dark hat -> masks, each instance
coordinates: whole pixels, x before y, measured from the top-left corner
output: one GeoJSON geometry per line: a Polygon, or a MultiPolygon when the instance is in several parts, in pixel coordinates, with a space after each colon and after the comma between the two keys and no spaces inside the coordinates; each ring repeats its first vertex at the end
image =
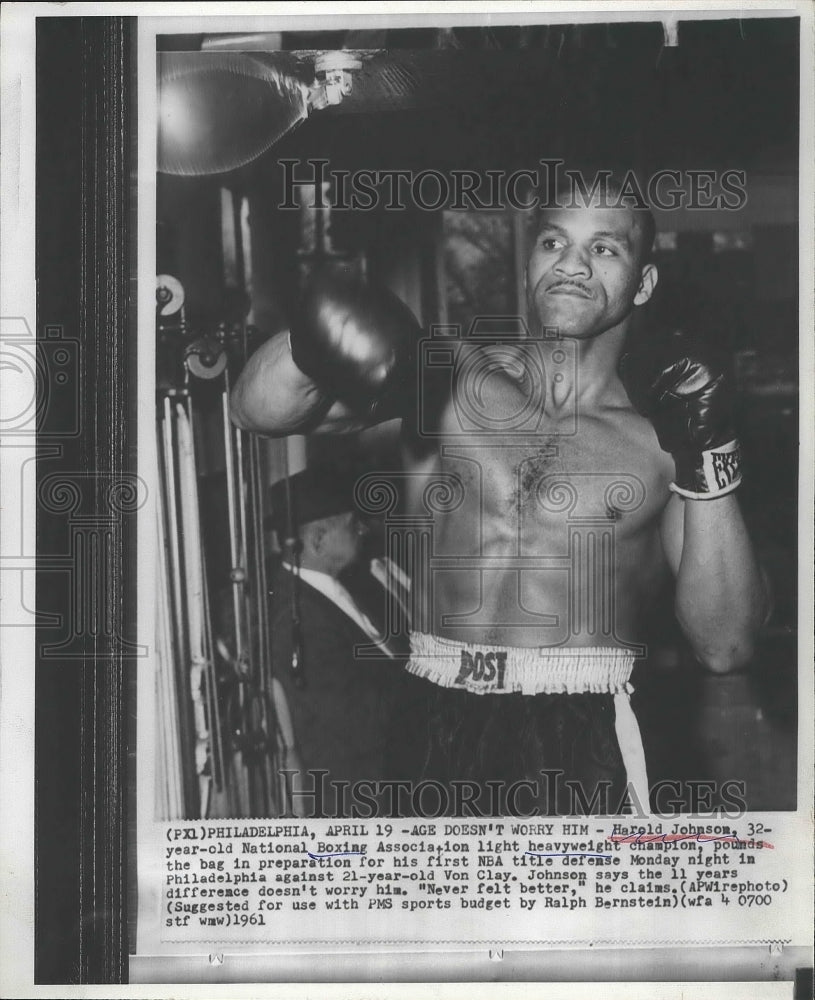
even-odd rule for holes
{"type": "MultiPolygon", "coordinates": [[[[354,479],[345,470],[320,466],[313,466],[291,476],[288,481],[292,507],[292,522],[295,529],[311,522],[355,509],[354,496],[354,479]]],[[[267,526],[273,528],[281,535],[285,535],[288,527],[287,482],[285,478],[273,484],[269,493],[271,512],[266,521],[267,526]]]]}

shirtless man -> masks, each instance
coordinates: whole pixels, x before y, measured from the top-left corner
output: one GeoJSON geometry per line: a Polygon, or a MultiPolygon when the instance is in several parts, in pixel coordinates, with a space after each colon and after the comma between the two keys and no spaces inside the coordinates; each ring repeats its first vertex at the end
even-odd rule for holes
{"type": "Polygon", "coordinates": [[[348,293],[330,284],[316,290],[295,329],[270,339],[249,361],[232,395],[233,419],[245,429],[267,434],[353,431],[401,411],[408,513],[433,517],[431,556],[416,563],[413,584],[415,609],[408,669],[426,696],[423,740],[426,748],[422,778],[475,782],[477,809],[483,812],[547,812],[618,811],[625,795],[636,810],[648,811],[647,781],[639,732],[629,703],[629,677],[653,599],[670,572],[675,578],[675,614],[699,662],[713,672],[726,672],[748,663],[766,608],[765,590],[734,492],[740,481],[739,455],[730,418],[730,387],[703,347],[665,341],[658,350],[623,356],[634,311],[650,299],[658,278],[650,257],[654,231],[651,213],[594,202],[544,209],[526,270],[528,325],[513,339],[439,341],[434,362],[429,348],[411,380],[406,344],[420,336],[402,304],[382,293],[348,293]],[[411,404],[399,403],[418,374],[419,388],[411,404]],[[446,497],[434,506],[428,484],[435,482],[446,497]]]}

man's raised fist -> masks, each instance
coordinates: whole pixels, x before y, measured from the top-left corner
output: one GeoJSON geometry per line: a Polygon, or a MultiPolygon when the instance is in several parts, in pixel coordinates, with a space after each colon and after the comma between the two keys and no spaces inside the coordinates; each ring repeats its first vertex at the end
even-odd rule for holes
{"type": "Polygon", "coordinates": [[[354,411],[369,418],[394,411],[394,397],[403,398],[414,375],[412,363],[421,329],[408,307],[388,289],[371,284],[346,271],[333,271],[320,274],[310,281],[297,315],[291,325],[290,341],[292,357],[297,367],[312,379],[322,392],[341,401],[354,411]]]}
{"type": "Polygon", "coordinates": [[[661,448],[673,456],[677,473],[671,489],[690,499],[709,499],[728,494],[741,483],[740,450],[732,421],[733,391],[725,359],[706,345],[682,336],[674,336],[655,347],[646,346],[623,356],[620,363],[620,375],[634,408],[653,423],[661,448]]]}

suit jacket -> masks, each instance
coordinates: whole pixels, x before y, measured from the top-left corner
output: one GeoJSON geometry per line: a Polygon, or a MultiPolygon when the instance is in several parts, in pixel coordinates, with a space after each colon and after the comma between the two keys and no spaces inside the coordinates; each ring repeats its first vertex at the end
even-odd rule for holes
{"type": "MultiPolygon", "coordinates": [[[[385,776],[385,754],[391,720],[404,662],[384,656],[371,659],[355,656],[355,646],[371,645],[371,639],[359,626],[324,595],[301,579],[299,583],[299,603],[302,637],[302,672],[307,686],[301,689],[295,685],[291,669],[292,649],[291,604],[294,579],[290,571],[278,564],[272,571],[271,614],[273,672],[285,689],[292,716],[296,740],[304,768],[330,771],[324,781],[377,780],[385,776]]],[[[330,796],[323,811],[332,814],[330,796]]]]}

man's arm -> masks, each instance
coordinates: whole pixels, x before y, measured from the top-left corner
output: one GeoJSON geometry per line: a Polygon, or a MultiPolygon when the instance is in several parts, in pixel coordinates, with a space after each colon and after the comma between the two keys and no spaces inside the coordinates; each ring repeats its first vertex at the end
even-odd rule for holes
{"type": "Polygon", "coordinates": [[[263,345],[248,361],[231,395],[232,420],[243,429],[275,436],[326,431],[335,433],[359,430],[401,414],[411,391],[412,356],[421,331],[409,308],[387,289],[371,285],[348,273],[334,272],[313,277],[289,332],[276,335],[263,345]]]}
{"type": "Polygon", "coordinates": [[[626,355],[621,364],[621,375],[634,407],[653,423],[661,448],[673,457],[675,476],[670,487],[674,494],[666,506],[662,526],[663,547],[677,580],[675,614],[699,661],[712,671],[725,672],[745,665],[751,659],[758,630],[766,619],[770,601],[735,495],[742,479],[741,453],[732,418],[733,390],[726,360],[709,343],[682,336],[663,339],[655,350],[626,355]]]}
{"type": "Polygon", "coordinates": [[[366,426],[366,422],[353,414],[348,406],[331,398],[319,389],[316,383],[296,366],[291,356],[288,333],[284,332],[271,337],[249,358],[231,393],[230,404],[232,421],[241,429],[274,437],[303,433],[343,433],[359,430],[366,426]]]}
{"type": "Polygon", "coordinates": [[[705,500],[684,499],[677,495],[672,496],[664,512],[661,529],[663,545],[668,562],[676,577],[675,614],[698,660],[711,671],[723,673],[746,665],[752,657],[758,631],[768,616],[769,602],[768,592],[734,493],[705,500]]]}

